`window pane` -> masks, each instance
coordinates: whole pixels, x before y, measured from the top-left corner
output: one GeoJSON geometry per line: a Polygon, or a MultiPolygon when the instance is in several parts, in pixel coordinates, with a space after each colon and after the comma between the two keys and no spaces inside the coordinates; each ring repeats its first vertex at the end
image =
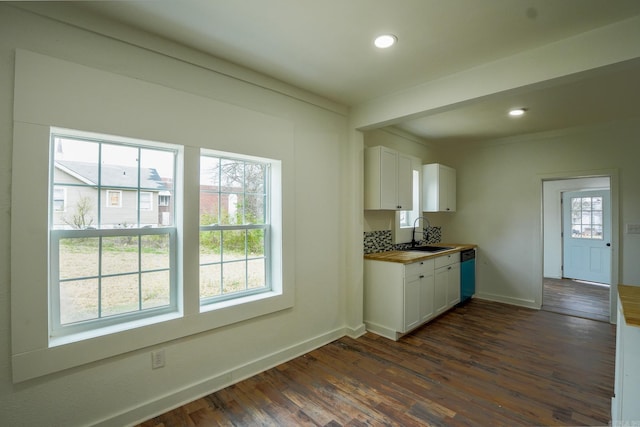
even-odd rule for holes
{"type": "Polygon", "coordinates": [[[102,317],[137,311],[139,307],[139,291],[138,274],[131,274],[123,276],[104,277],[101,282],[102,317]]]}
{"type": "Polygon", "coordinates": [[[101,179],[100,184],[104,187],[117,187],[138,188],[139,184],[138,167],[138,148],[129,146],[103,143],[101,146],[101,179]]]}
{"type": "Polygon", "coordinates": [[[68,238],[60,239],[59,244],[59,276],[60,280],[88,277],[97,277],[99,274],[99,238],[68,238]]]}
{"type": "Polygon", "coordinates": [[[144,271],[170,268],[170,238],[168,234],[162,234],[160,235],[144,235],[140,237],[141,241],[141,269],[144,271]]]}
{"type": "Polygon", "coordinates": [[[215,264],[213,265],[200,266],[200,297],[203,298],[212,297],[221,295],[221,264],[215,264]]]}
{"type": "Polygon", "coordinates": [[[221,203],[220,207],[221,211],[220,224],[225,225],[243,224],[243,194],[233,193],[228,194],[222,193],[220,196],[221,203]]]}
{"type": "Polygon", "coordinates": [[[240,192],[244,191],[244,162],[235,160],[225,159],[224,158],[220,160],[220,181],[221,191],[229,191],[240,192]]]}
{"type": "Polygon", "coordinates": [[[220,160],[216,158],[201,156],[200,161],[200,225],[212,225],[220,223],[220,210],[219,206],[220,198],[220,160]]]}
{"type": "Polygon", "coordinates": [[[141,183],[142,188],[173,191],[174,187],[175,163],[175,156],[173,152],[167,151],[142,148],[140,151],[141,183]]]}
{"type": "Polygon", "coordinates": [[[96,228],[98,223],[97,206],[98,206],[97,193],[93,190],[86,191],[86,187],[73,186],[66,188],[66,194],[67,198],[64,212],[53,212],[53,229],[81,229],[96,228]]]}
{"type": "Polygon", "coordinates": [[[247,251],[248,257],[256,257],[265,255],[264,246],[264,229],[253,229],[247,231],[247,251]]]}
{"type": "Polygon", "coordinates": [[[101,212],[101,220],[102,228],[115,229],[136,228],[138,224],[137,195],[137,191],[121,191],[107,190],[105,196],[105,202],[104,207],[101,212]]]}
{"type": "Polygon", "coordinates": [[[102,275],[130,273],[134,273],[139,271],[138,244],[138,236],[119,236],[115,237],[102,237],[102,275]]]}
{"type": "Polygon", "coordinates": [[[97,319],[99,315],[99,285],[98,279],[89,279],[85,280],[80,280],[61,282],[59,286],[60,298],[60,311],[61,315],[60,324],[67,324],[86,320],[97,319]]]}
{"type": "Polygon", "coordinates": [[[582,199],[580,198],[571,198],[571,209],[574,210],[581,210],[581,203],[582,199]]]}
{"type": "Polygon", "coordinates": [[[249,193],[253,193],[264,194],[265,190],[266,170],[267,166],[263,164],[251,163],[246,163],[245,168],[245,173],[246,177],[245,182],[245,191],[249,193]]]}
{"type": "Polygon", "coordinates": [[[237,261],[223,264],[223,293],[226,294],[244,291],[246,288],[246,273],[247,263],[244,261],[237,261]]]}
{"type": "Polygon", "coordinates": [[[169,305],[170,301],[170,271],[161,271],[141,274],[142,309],[160,307],[169,305]]]}
{"type": "Polygon", "coordinates": [[[65,210],[66,188],[59,186],[54,187],[53,200],[53,207],[54,211],[58,212],[62,212],[65,210]]]}
{"type": "Polygon", "coordinates": [[[201,156],[200,161],[200,182],[201,186],[207,187],[211,190],[218,191],[220,184],[220,159],[218,158],[206,156],[201,156]]]}
{"type": "Polygon", "coordinates": [[[579,225],[573,225],[572,228],[572,238],[580,238],[582,233],[581,226],[579,225]]]}
{"type": "Polygon", "coordinates": [[[592,223],[595,224],[601,225],[603,224],[602,219],[602,211],[593,211],[592,214],[592,223]]]}
{"type": "Polygon", "coordinates": [[[265,216],[264,195],[247,194],[245,198],[245,224],[265,224],[266,220],[265,216]]]}
{"type": "Polygon", "coordinates": [[[265,277],[265,259],[256,259],[254,260],[249,260],[247,264],[248,288],[251,289],[261,288],[266,286],[265,277]]]}
{"type": "Polygon", "coordinates": [[[223,261],[227,261],[245,258],[245,244],[246,240],[245,237],[246,233],[245,230],[226,230],[222,232],[222,245],[223,261]]]}
{"type": "Polygon", "coordinates": [[[592,228],[592,237],[595,239],[603,239],[603,227],[600,225],[594,225],[592,228]]]}
{"type": "Polygon", "coordinates": [[[140,210],[152,210],[153,193],[147,192],[140,192],[140,210]]]}
{"type": "Polygon", "coordinates": [[[204,231],[200,233],[200,263],[204,264],[221,261],[221,245],[222,231],[204,231]]]}
{"type": "MultiPolygon", "coordinates": [[[[57,136],[54,139],[54,158],[56,162],[60,162],[67,167],[67,161],[80,162],[84,165],[78,165],[76,166],[86,168],[92,170],[93,183],[97,183],[99,156],[99,144],[96,142],[57,136]]],[[[78,170],[74,169],[75,173],[78,170]]]]}

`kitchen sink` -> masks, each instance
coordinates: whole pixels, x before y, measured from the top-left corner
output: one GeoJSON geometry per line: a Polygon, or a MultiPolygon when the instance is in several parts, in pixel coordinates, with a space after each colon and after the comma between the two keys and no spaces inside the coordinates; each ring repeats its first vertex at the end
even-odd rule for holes
{"type": "Polygon", "coordinates": [[[454,247],[441,246],[435,246],[428,245],[424,246],[418,246],[410,248],[404,249],[402,250],[405,251],[415,251],[428,252],[432,252],[432,253],[444,251],[452,249],[454,249],[454,247]]]}

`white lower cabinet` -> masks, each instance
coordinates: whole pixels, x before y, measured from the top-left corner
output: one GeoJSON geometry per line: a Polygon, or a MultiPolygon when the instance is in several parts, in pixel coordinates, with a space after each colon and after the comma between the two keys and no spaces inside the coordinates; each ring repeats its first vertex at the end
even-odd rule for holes
{"type": "Polygon", "coordinates": [[[438,315],[451,308],[460,301],[460,254],[457,253],[435,258],[435,291],[434,296],[435,310],[435,314],[438,315]]]}
{"type": "Polygon", "coordinates": [[[425,323],[456,304],[460,299],[460,284],[459,253],[449,255],[408,264],[371,260],[364,260],[364,319],[367,330],[390,339],[396,340],[408,332],[425,323]]]}
{"type": "Polygon", "coordinates": [[[628,324],[623,313],[620,300],[618,300],[618,308],[616,338],[616,353],[614,395],[612,399],[612,426],[637,426],[640,419],[640,407],[639,403],[640,389],[640,347],[640,327],[628,324]]]}

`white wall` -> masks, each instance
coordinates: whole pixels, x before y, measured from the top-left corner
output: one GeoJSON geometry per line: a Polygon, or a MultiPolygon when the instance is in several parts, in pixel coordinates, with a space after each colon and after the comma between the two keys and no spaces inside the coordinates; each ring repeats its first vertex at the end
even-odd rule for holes
{"type": "MultiPolygon", "coordinates": [[[[355,160],[349,149],[346,110],[327,102],[318,107],[314,105],[316,98],[293,88],[267,87],[242,81],[248,73],[227,65],[225,73],[237,72],[240,79],[210,71],[206,58],[195,52],[133,32],[126,34],[127,43],[32,14],[5,4],[0,4],[0,350],[0,419],[3,425],[84,425],[102,422],[106,425],[124,425],[207,393],[357,329],[362,316],[351,316],[347,327],[348,304],[362,303],[356,294],[347,296],[348,267],[343,260],[354,256],[355,246],[345,245],[344,235],[361,234],[361,225],[346,221],[356,216],[357,202],[348,207],[340,204],[356,192],[357,179],[347,180],[355,160]],[[293,262],[295,273],[295,302],[292,309],[163,344],[166,354],[166,368],[151,371],[149,349],[132,352],[16,384],[12,383],[10,355],[10,293],[11,289],[10,256],[11,185],[19,191],[30,191],[31,182],[11,182],[14,64],[14,54],[17,47],[200,96],[286,120],[293,127],[293,183],[289,183],[294,208],[285,224],[289,228],[295,259],[284,262],[293,262]],[[173,57],[187,57],[201,62],[195,66],[173,57]],[[153,45],[153,49],[139,48],[136,44],[153,45]],[[296,98],[285,96],[283,92],[295,93],[296,98]]],[[[96,28],[111,28],[107,22],[96,22],[96,28]]],[[[23,259],[23,269],[29,269],[29,259],[23,259]]],[[[240,128],[258,124],[234,123],[240,128]]],[[[211,59],[211,64],[219,67],[220,61],[211,59]]],[[[228,120],[221,116],[210,120],[228,120]]]]}
{"type": "Polygon", "coordinates": [[[623,234],[624,224],[640,222],[640,168],[636,165],[640,154],[640,122],[636,119],[604,125],[524,136],[504,140],[442,146],[443,161],[457,169],[457,211],[444,225],[447,235],[446,240],[477,243],[479,248],[477,291],[479,297],[534,307],[540,306],[542,267],[542,179],[551,176],[568,176],[575,173],[617,170],[619,174],[619,214],[621,229],[619,237],[619,283],[640,284],[640,237],[623,234]]]}

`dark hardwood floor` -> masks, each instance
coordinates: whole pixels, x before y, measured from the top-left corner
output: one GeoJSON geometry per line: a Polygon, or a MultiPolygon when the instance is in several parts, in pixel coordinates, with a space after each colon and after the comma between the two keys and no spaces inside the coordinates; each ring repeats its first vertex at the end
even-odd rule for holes
{"type": "Polygon", "coordinates": [[[609,314],[610,310],[609,299],[609,287],[566,279],[556,279],[544,278],[543,304],[542,310],[602,321],[609,322],[609,314]]]}
{"type": "Polygon", "coordinates": [[[141,427],[202,426],[356,426],[385,425],[408,426],[560,426],[607,425],[610,418],[610,399],[613,394],[615,338],[615,326],[598,321],[472,299],[467,305],[456,308],[396,342],[369,333],[358,339],[343,338],[246,380],[142,423],[141,427]]]}

